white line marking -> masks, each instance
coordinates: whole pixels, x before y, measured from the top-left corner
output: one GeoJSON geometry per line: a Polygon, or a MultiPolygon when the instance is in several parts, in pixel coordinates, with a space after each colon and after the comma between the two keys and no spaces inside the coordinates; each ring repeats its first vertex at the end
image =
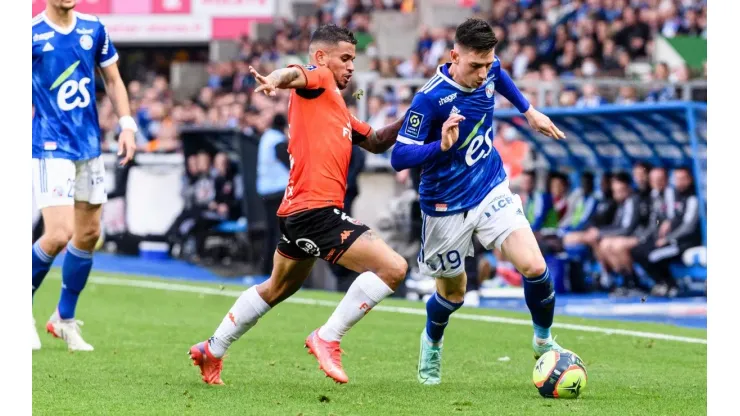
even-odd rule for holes
{"type": "MultiPolygon", "coordinates": [[[[95,284],[155,289],[179,292],[185,292],[232,297],[238,297],[244,291],[231,290],[200,286],[163,282],[97,276],[93,276],[90,281],[95,284]]],[[[576,331],[600,333],[608,335],[619,335],[698,344],[707,344],[707,339],[678,336],[666,334],[597,327],[593,326],[558,323],[554,323],[552,328],[557,328],[576,331]]],[[[527,320],[492,316],[457,313],[452,315],[455,319],[496,323],[531,326],[531,321],[527,320]]],[[[392,312],[411,315],[426,316],[426,309],[378,305],[374,307],[372,311],[392,312]]],[[[291,297],[284,302],[288,303],[332,307],[336,307],[339,302],[296,297],[291,297]]]]}

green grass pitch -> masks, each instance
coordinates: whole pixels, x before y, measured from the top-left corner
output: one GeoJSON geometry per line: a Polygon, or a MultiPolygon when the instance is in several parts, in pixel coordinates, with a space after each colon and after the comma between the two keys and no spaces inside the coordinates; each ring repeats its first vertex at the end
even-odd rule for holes
{"type": "MultiPolygon", "coordinates": [[[[342,361],[351,381],[338,386],[320,372],[314,358],[306,353],[302,343],[309,332],[325,322],[333,309],[326,305],[284,303],[269,313],[250,332],[229,350],[223,372],[224,386],[205,386],[186,354],[191,345],[210,336],[234,301],[233,293],[244,288],[159,281],[170,288],[132,287],[125,282],[144,283],[157,280],[112,276],[120,280],[91,279],[76,313],[85,323],[82,336],[97,349],[91,353],[69,353],[64,343],[42,332],[42,350],[33,352],[33,411],[35,415],[493,415],[691,415],[706,414],[707,346],[700,344],[559,328],[553,331],[561,345],[578,353],[585,361],[589,374],[588,386],[579,399],[570,401],[540,398],[530,379],[535,361],[530,347],[532,327],[452,318],[446,332],[441,386],[421,386],[416,379],[418,341],[426,318],[419,314],[374,310],[349,333],[341,345],[346,353],[342,361]],[[199,292],[205,286],[210,293],[199,292]]],[[[556,322],[640,331],[706,339],[706,331],[659,325],[556,317],[556,322]]],[[[54,269],[34,298],[34,313],[40,333],[57,302],[60,282],[59,271],[54,269]]],[[[526,314],[490,310],[463,308],[464,314],[530,319],[526,314]]],[[[301,291],[297,298],[339,301],[341,294],[301,291]]],[[[423,304],[393,299],[382,304],[423,310],[423,304]]]]}

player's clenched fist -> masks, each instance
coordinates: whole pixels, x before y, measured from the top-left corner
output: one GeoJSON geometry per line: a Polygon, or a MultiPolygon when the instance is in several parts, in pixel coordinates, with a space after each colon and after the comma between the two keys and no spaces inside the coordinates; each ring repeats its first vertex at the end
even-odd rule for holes
{"type": "Polygon", "coordinates": [[[459,137],[459,123],[465,119],[465,117],[459,114],[453,114],[442,124],[442,130],[441,147],[442,151],[447,151],[455,144],[459,137]]]}

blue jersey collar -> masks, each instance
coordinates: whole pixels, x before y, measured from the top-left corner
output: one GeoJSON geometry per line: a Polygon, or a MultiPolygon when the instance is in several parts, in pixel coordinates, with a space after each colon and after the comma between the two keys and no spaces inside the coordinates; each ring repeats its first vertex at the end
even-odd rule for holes
{"type": "Polygon", "coordinates": [[[474,92],[477,88],[471,88],[465,87],[455,82],[449,74],[449,69],[450,63],[446,63],[441,65],[437,69],[437,74],[445,81],[449,84],[461,91],[469,93],[474,92]]]}
{"type": "Polygon", "coordinates": [[[70,34],[75,28],[77,24],[77,13],[72,10],[73,17],[72,24],[66,28],[62,28],[53,23],[47,16],[45,11],[42,12],[43,20],[46,24],[50,26],[52,29],[61,34],[64,35],[70,34]]]}

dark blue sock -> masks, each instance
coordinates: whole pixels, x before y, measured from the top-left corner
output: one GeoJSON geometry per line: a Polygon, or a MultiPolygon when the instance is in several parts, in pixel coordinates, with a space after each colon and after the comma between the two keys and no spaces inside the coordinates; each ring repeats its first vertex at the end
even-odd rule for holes
{"type": "Polygon", "coordinates": [[[545,339],[550,338],[550,328],[553,322],[555,302],[555,295],[553,282],[548,269],[541,275],[533,278],[527,278],[523,279],[525,299],[527,305],[531,313],[535,334],[538,338],[545,339]]]}
{"type": "Polygon", "coordinates": [[[448,323],[449,316],[463,305],[463,302],[457,303],[450,302],[437,293],[435,292],[429,299],[426,304],[427,316],[426,330],[427,336],[432,342],[440,342],[443,336],[444,330],[448,323]]]}
{"type": "Polygon", "coordinates": [[[53,261],[54,257],[47,254],[40,246],[39,241],[32,245],[32,296],[42,283],[50,268],[53,261]]]}
{"type": "Polygon", "coordinates": [[[75,317],[75,310],[80,293],[84,288],[90,273],[92,266],[92,252],[76,249],[71,242],[67,246],[67,252],[65,256],[62,268],[62,275],[63,281],[60,299],[58,306],[58,311],[61,319],[70,319],[75,317]]]}

